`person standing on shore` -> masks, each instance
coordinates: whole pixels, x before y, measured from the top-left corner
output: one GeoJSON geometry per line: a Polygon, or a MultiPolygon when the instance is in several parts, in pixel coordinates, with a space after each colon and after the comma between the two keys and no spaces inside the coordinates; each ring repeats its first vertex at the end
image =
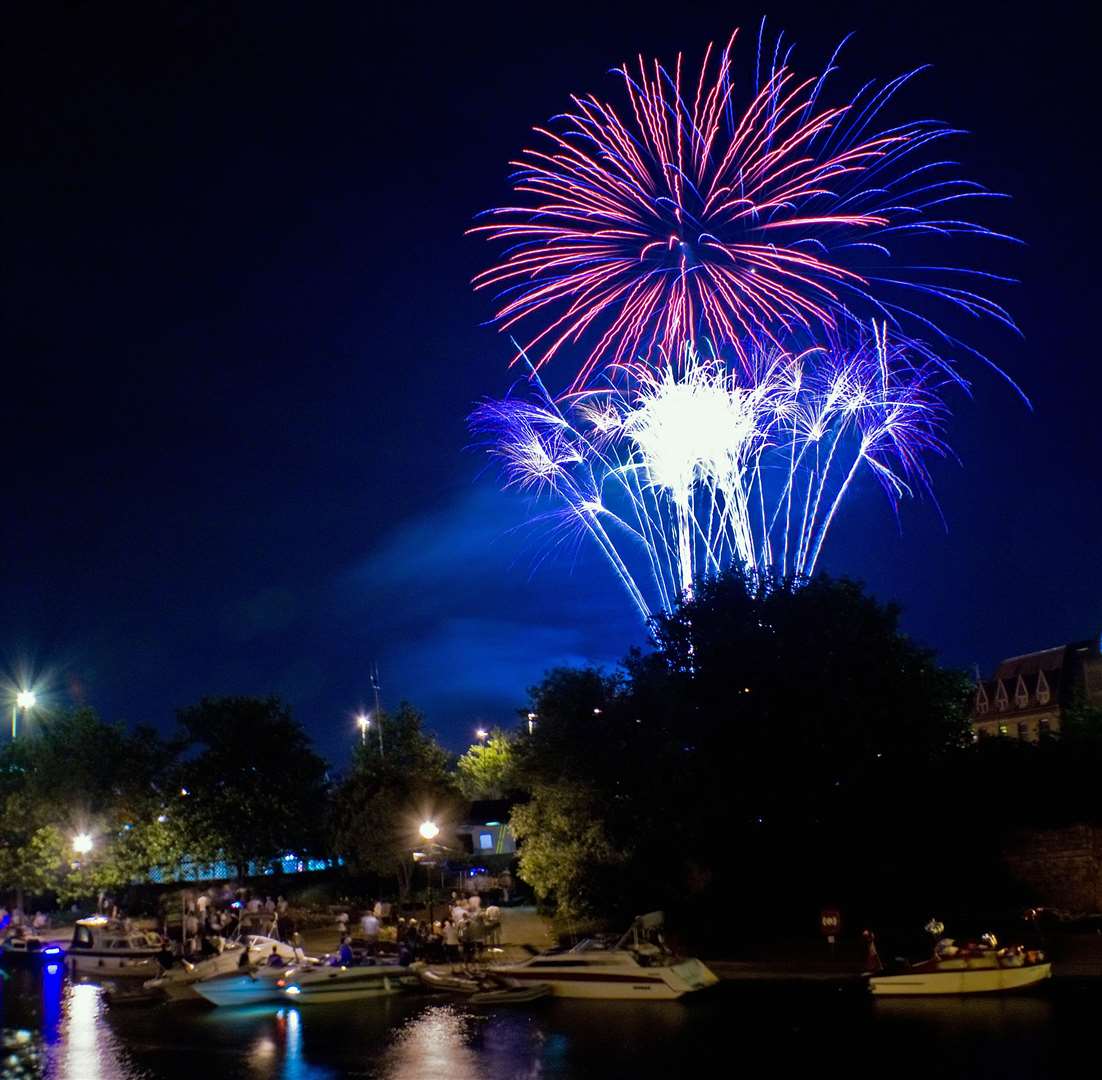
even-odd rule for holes
{"type": "Polygon", "coordinates": [[[379,920],[370,907],[363,915],[361,919],[362,932],[367,944],[367,954],[374,957],[377,953],[379,930],[379,920]]]}

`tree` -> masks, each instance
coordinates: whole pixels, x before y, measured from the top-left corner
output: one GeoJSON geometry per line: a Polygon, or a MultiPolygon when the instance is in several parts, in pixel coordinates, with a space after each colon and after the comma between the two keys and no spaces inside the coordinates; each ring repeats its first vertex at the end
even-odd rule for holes
{"type": "Polygon", "coordinates": [[[693,597],[653,622],[653,650],[630,654],[618,676],[587,669],[553,671],[532,695],[539,722],[515,747],[515,774],[531,792],[530,802],[514,811],[514,828],[522,838],[521,875],[566,910],[625,917],[622,903],[687,909],[713,903],[712,917],[730,919],[737,903],[752,905],[762,917],[779,916],[786,904],[814,905],[843,888],[866,888],[871,857],[901,827],[909,841],[922,835],[923,821],[901,813],[870,815],[869,806],[901,806],[891,795],[907,784],[927,785],[968,743],[967,680],[938,666],[931,652],[911,642],[899,629],[899,609],[870,598],[858,584],[822,577],[802,582],[771,580],[734,571],[700,583],[693,597]]]}
{"type": "Polygon", "coordinates": [[[511,736],[500,729],[495,727],[483,741],[472,745],[456,762],[456,773],[459,786],[463,794],[470,800],[504,798],[515,787],[513,740],[511,736]]]}
{"type": "Polygon", "coordinates": [[[193,859],[205,861],[225,857],[243,877],[250,863],[271,863],[285,853],[316,854],[323,850],[327,792],[325,762],[312,749],[307,735],[278,698],[225,697],[205,699],[177,713],[187,760],[180,771],[178,793],[167,816],[181,820],[193,859]]]}
{"type": "Polygon", "coordinates": [[[107,723],[88,708],[49,715],[35,734],[7,745],[0,755],[0,884],[37,893],[56,892],[63,901],[122,886],[147,874],[153,866],[171,865],[181,857],[181,833],[162,816],[177,749],[144,727],[129,733],[122,725],[107,723]],[[87,834],[93,841],[93,851],[78,860],[71,845],[76,834],[87,834]]]}
{"type": "Polygon", "coordinates": [[[446,825],[458,818],[461,802],[457,786],[449,768],[449,756],[422,728],[422,715],[404,701],[394,714],[385,713],[379,718],[385,730],[385,752],[370,744],[357,746],[351,771],[334,791],[330,819],[332,844],[353,870],[397,877],[402,897],[408,896],[412,878],[412,851],[423,842],[418,833],[419,824],[428,819],[434,820],[446,836],[446,825]]]}

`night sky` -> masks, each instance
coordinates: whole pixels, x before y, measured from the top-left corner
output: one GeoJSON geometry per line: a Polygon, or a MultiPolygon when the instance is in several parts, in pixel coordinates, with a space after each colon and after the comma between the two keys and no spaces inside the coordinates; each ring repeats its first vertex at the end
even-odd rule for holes
{"type": "MultiPolygon", "coordinates": [[[[0,654],[11,682],[33,676],[51,704],[91,703],[107,717],[170,727],[174,710],[207,694],[280,693],[328,756],[340,765],[355,735],[352,713],[370,699],[369,662],[378,661],[385,704],[411,699],[449,746],[464,746],[477,723],[509,722],[544,669],[561,662],[614,661],[645,636],[614,579],[585,545],[551,553],[525,522],[529,509],[469,447],[464,418],[476,399],[508,388],[508,343],[487,326],[491,300],[468,287],[492,249],[463,233],[479,210],[506,200],[507,162],[573,91],[619,92],[607,69],[637,52],[698,55],[738,23],[754,31],[762,10],[722,4],[640,4],[393,6],[385,18],[365,6],[152,4],[111,11],[104,4],[39,10],[35,23],[7,21],[4,34],[3,335],[4,528],[0,529],[0,654]]],[[[774,5],[768,16],[798,40],[797,65],[818,69],[845,32],[858,32],[843,54],[844,87],[932,63],[905,100],[910,115],[938,116],[974,133],[954,146],[966,173],[1014,197],[990,219],[1027,242],[993,249],[997,269],[1022,279],[1004,294],[1025,336],[978,324],[968,332],[1031,396],[1032,412],[999,377],[973,364],[974,400],[957,395],[950,437],[961,459],[932,466],[943,516],[929,500],[904,504],[900,524],[867,476],[837,520],[821,564],[903,604],[905,629],[962,667],[1094,634],[1102,628],[1101,376],[1093,324],[1102,307],[1089,259],[1097,247],[1094,75],[1085,26],[1011,16],[1006,5],[774,5]]]]}

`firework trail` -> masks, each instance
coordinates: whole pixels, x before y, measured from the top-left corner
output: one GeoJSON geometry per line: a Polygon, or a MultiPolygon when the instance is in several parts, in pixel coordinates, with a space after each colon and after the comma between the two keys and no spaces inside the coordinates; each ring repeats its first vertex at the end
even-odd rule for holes
{"type": "Polygon", "coordinates": [[[880,86],[867,82],[854,97],[831,106],[826,99],[837,51],[822,74],[804,78],[790,66],[791,48],[759,39],[757,56],[735,75],[734,34],[722,51],[709,47],[698,72],[689,74],[680,54],[672,70],[642,58],[617,70],[624,92],[619,105],[591,96],[572,98],[572,109],[537,131],[541,141],[513,163],[516,204],[489,211],[474,231],[507,245],[501,262],[475,277],[475,286],[498,293],[497,327],[518,336],[521,354],[538,370],[564,350],[574,364],[568,390],[578,393],[596,376],[677,355],[684,345],[730,351],[744,364],[761,349],[782,348],[793,332],[814,338],[854,325],[886,323],[925,357],[952,372],[953,355],[961,345],[944,326],[951,312],[994,318],[1012,326],[1009,314],[970,283],[1006,279],[968,267],[931,264],[921,243],[964,235],[1002,236],[961,217],[961,208],[996,195],[955,174],[955,162],[940,159],[941,144],[958,131],[934,119],[884,126],[884,109],[915,71],[880,86]]]}
{"type": "Polygon", "coordinates": [[[930,483],[923,459],[948,452],[942,436],[946,412],[940,393],[948,379],[940,367],[889,340],[882,325],[854,341],[838,338],[795,354],[775,347],[750,350],[738,364],[702,357],[688,344],[673,363],[638,370],[635,384],[627,390],[611,381],[557,403],[537,377],[515,396],[485,402],[471,415],[472,430],[501,463],[506,484],[555,498],[561,523],[594,539],[644,617],[669,608],[701,575],[716,573],[734,563],[784,577],[812,575],[834,516],[862,467],[877,477],[892,504],[930,483]]]}

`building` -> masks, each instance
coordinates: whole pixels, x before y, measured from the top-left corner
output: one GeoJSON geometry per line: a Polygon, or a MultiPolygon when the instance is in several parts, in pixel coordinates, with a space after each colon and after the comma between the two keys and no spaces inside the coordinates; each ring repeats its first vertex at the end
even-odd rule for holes
{"type": "Polygon", "coordinates": [[[1089,641],[1077,642],[1002,660],[992,678],[978,681],[972,711],[972,729],[975,737],[1000,736],[1035,742],[1047,735],[1060,733],[1066,708],[1078,701],[1102,707],[1102,657],[1099,638],[1089,641]]]}
{"type": "Polygon", "coordinates": [[[482,858],[495,855],[514,856],[516,852],[516,842],[507,823],[512,804],[508,799],[474,801],[471,805],[466,821],[456,827],[457,838],[466,854],[482,858]]]}

